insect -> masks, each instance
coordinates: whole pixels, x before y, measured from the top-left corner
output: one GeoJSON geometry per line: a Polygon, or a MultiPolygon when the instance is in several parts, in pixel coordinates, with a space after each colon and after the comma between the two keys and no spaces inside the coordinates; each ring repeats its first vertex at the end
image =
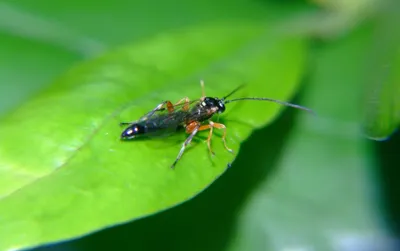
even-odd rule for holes
{"type": "Polygon", "coordinates": [[[121,135],[121,140],[128,140],[145,136],[158,135],[163,135],[176,132],[179,128],[184,128],[189,135],[183,144],[175,160],[171,166],[173,169],[181,158],[186,148],[191,142],[195,135],[200,131],[209,130],[207,144],[210,154],[215,155],[211,148],[211,139],[214,128],[223,130],[222,140],[225,148],[230,152],[234,152],[227,146],[226,139],[226,125],[211,121],[213,114],[222,114],[225,110],[225,105],[232,102],[247,100],[269,101],[307,111],[313,113],[310,109],[297,105],[269,98],[248,97],[226,100],[244,85],[238,87],[222,98],[205,96],[204,81],[200,81],[202,91],[202,95],[200,99],[190,101],[186,96],[174,104],[167,100],[159,104],[152,110],[137,120],[132,122],[121,122],[120,125],[127,125],[126,129],[124,129],[121,135]]]}

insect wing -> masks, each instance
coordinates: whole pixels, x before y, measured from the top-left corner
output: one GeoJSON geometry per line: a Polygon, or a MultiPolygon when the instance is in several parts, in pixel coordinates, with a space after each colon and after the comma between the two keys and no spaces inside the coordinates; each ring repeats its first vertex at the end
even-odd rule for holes
{"type": "Polygon", "coordinates": [[[187,117],[189,116],[193,106],[197,104],[200,100],[201,99],[197,99],[191,101],[187,103],[181,103],[173,106],[173,110],[174,111],[170,112],[165,107],[159,110],[154,114],[153,115],[160,121],[160,125],[171,125],[180,124],[184,123],[187,117]]]}
{"type": "Polygon", "coordinates": [[[132,122],[126,123],[120,123],[123,125],[141,124],[147,128],[146,135],[142,136],[153,137],[162,137],[170,135],[176,132],[178,129],[183,128],[188,117],[194,117],[190,116],[193,106],[199,102],[199,99],[193,100],[188,103],[182,103],[173,106],[173,111],[171,112],[161,103],[152,110],[141,117],[137,120],[132,122]]]}
{"type": "MultiPolygon", "coordinates": [[[[163,114],[167,114],[171,115],[171,118],[175,118],[175,113],[186,109],[184,108],[188,108],[190,111],[190,107],[194,104],[199,102],[201,100],[199,99],[195,99],[197,100],[192,100],[187,103],[182,103],[174,105],[173,106],[173,112],[169,112],[167,108],[166,108],[164,104],[162,107],[157,107],[164,103],[159,104],[156,108],[155,108],[151,111],[147,113],[140,118],[135,122],[139,122],[151,119],[154,115],[158,115],[160,116],[163,114]]],[[[166,118],[167,120],[169,119],[167,118],[166,118]]]]}
{"type": "Polygon", "coordinates": [[[184,124],[188,115],[188,112],[182,110],[178,110],[171,113],[166,113],[162,115],[157,114],[157,116],[153,117],[153,118],[158,121],[156,122],[159,126],[161,128],[176,128],[184,124]]]}

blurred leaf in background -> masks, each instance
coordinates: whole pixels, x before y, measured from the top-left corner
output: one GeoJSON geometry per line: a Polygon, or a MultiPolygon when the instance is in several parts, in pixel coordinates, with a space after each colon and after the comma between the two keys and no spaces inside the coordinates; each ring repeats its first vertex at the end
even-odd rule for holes
{"type": "Polygon", "coordinates": [[[366,84],[365,97],[364,119],[363,125],[365,133],[369,138],[377,140],[384,140],[391,136],[397,129],[400,124],[400,31],[397,29],[393,29],[393,24],[400,23],[400,17],[398,13],[400,9],[400,5],[399,1],[394,1],[387,4],[383,15],[376,21],[373,42],[369,55],[370,55],[367,64],[368,74],[365,79],[366,84]]]}
{"type": "Polygon", "coordinates": [[[302,115],[299,123],[291,133],[290,138],[284,148],[283,154],[276,165],[277,170],[274,176],[269,176],[250,197],[240,216],[237,237],[228,250],[389,250],[388,234],[382,221],[378,216],[379,208],[374,202],[376,198],[367,189],[374,189],[375,178],[370,175],[375,161],[371,156],[371,143],[359,136],[358,110],[362,87],[363,67],[369,46],[372,30],[369,25],[354,32],[345,38],[317,49],[314,73],[303,99],[307,105],[318,111],[318,118],[312,118],[302,115]]]}
{"type": "MultiPolygon", "coordinates": [[[[214,69],[212,82],[237,83],[244,80],[266,85],[257,85],[242,95],[267,95],[272,98],[288,98],[299,81],[296,77],[293,86],[283,92],[281,84],[304,73],[293,74],[293,67],[306,47],[287,46],[299,39],[320,38],[310,46],[309,75],[304,79],[305,87],[296,102],[304,104],[317,111],[318,117],[302,115],[297,123],[294,111],[286,112],[272,125],[255,132],[242,146],[237,159],[229,170],[200,195],[171,210],[121,226],[108,229],[80,239],[41,249],[92,250],[128,249],[137,250],[374,250],[393,250],[393,236],[396,232],[396,217],[384,215],[398,212],[394,191],[399,187],[379,175],[399,175],[393,169],[396,159],[389,147],[382,147],[377,153],[370,142],[362,138],[361,124],[371,138],[385,138],[393,132],[398,125],[398,83],[396,75],[398,53],[395,24],[398,5],[388,5],[373,0],[341,1],[247,1],[180,1],[152,3],[145,1],[69,1],[55,3],[43,0],[33,2],[17,0],[0,2],[0,55],[0,82],[0,113],[6,117],[49,85],[54,78],[81,60],[94,57],[123,44],[146,44],[159,34],[168,34],[197,27],[212,27],[218,24],[241,24],[248,22],[266,24],[279,32],[268,33],[254,44],[255,48],[268,48],[269,54],[260,54],[256,61],[246,61],[246,53],[241,57],[228,57],[217,64],[211,60],[190,77],[179,71],[171,78],[180,74],[188,78],[178,82],[186,87],[170,95],[177,98],[183,92],[195,95],[199,87],[194,83],[194,88],[185,86],[202,76],[205,69],[214,69]],[[274,34],[282,34],[282,30],[289,35],[289,42],[281,42],[274,34]],[[386,198],[380,189],[382,185],[386,190],[391,196],[386,198]],[[392,168],[389,173],[380,168],[392,168]],[[232,70],[223,71],[225,65],[232,70]],[[382,184],[384,180],[393,185],[382,184]],[[263,74],[271,75],[267,80],[263,74]],[[377,63],[377,71],[372,70],[377,63]]],[[[251,109],[243,109],[251,123],[262,120],[265,105],[261,106],[253,105],[251,109]]],[[[22,218],[30,214],[28,202],[10,204],[6,212],[18,208],[22,218]]],[[[116,197],[110,196],[108,207],[123,208],[126,201],[115,201],[116,197]]],[[[226,91],[225,87],[210,86],[211,93],[226,91]]],[[[169,77],[161,76],[157,83],[163,83],[169,77]]],[[[28,192],[40,196],[40,188],[28,192]]],[[[205,38],[212,44],[214,36],[205,38]]],[[[157,69],[148,73],[158,76],[157,69]]],[[[154,57],[166,51],[153,52],[154,57]]],[[[154,101],[164,97],[154,95],[154,101]]],[[[50,215],[43,218],[52,222],[50,215]]],[[[243,31],[232,37],[241,37],[243,31]]],[[[49,88],[57,91],[57,85],[49,88]]],[[[77,75],[78,70],[69,72],[77,75]]],[[[2,241],[8,237],[2,234],[2,241]]],[[[136,113],[124,115],[130,117],[136,113]]]]}
{"type": "Polygon", "coordinates": [[[235,1],[207,1],[189,2],[185,1],[163,2],[158,2],[156,6],[146,1],[131,1],[127,0],[113,1],[60,1],[56,3],[47,0],[33,1],[20,0],[16,1],[0,1],[0,53],[2,57],[0,70],[1,94],[7,94],[7,98],[0,101],[1,113],[23,101],[27,97],[50,83],[52,79],[78,61],[98,54],[108,49],[118,46],[147,38],[158,33],[199,24],[219,22],[230,20],[264,20],[270,11],[261,2],[235,1]]]}

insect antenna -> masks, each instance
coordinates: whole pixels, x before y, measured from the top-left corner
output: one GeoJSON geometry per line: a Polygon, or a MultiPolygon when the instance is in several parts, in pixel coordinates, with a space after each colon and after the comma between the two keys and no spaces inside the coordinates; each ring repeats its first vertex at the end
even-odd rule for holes
{"type": "Polygon", "coordinates": [[[222,100],[224,100],[235,93],[239,90],[245,86],[245,84],[243,84],[239,86],[235,89],[229,93],[229,94],[222,98],[222,100]]]}
{"type": "MultiPolygon", "coordinates": [[[[282,101],[268,98],[249,97],[244,97],[246,98],[238,98],[224,101],[225,103],[225,104],[237,101],[246,100],[254,100],[267,101],[277,103],[282,105],[299,109],[306,111],[314,115],[315,115],[315,112],[308,108],[298,105],[282,101]]],[[[228,96],[232,94],[242,87],[243,86],[240,86],[231,93],[228,96]]],[[[224,98],[225,100],[225,97],[224,98]]]]}

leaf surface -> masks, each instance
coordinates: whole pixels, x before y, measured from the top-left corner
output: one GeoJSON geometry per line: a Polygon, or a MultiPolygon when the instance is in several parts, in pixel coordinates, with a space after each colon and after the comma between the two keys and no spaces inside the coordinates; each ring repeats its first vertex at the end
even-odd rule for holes
{"type": "MultiPolygon", "coordinates": [[[[223,23],[210,26],[203,25],[180,31],[161,34],[150,39],[141,41],[77,66],[58,79],[50,87],[2,118],[0,128],[0,217],[1,250],[23,248],[76,237],[109,226],[150,215],[183,202],[196,195],[222,174],[235,157],[224,149],[218,131],[214,134],[212,146],[217,155],[211,159],[204,139],[208,132],[201,133],[192,144],[174,170],[169,169],[187,135],[181,133],[170,139],[121,142],[119,122],[135,120],[166,99],[175,102],[184,96],[199,99],[201,92],[198,80],[205,79],[207,95],[221,97],[243,83],[249,84],[237,96],[265,96],[286,101],[295,91],[303,72],[306,44],[303,39],[283,36],[271,31],[267,26],[253,23],[223,23]]],[[[227,105],[227,111],[218,118],[227,125],[227,143],[237,154],[240,143],[246,139],[253,129],[263,126],[277,114],[279,107],[275,104],[249,101],[227,105]]]]}

